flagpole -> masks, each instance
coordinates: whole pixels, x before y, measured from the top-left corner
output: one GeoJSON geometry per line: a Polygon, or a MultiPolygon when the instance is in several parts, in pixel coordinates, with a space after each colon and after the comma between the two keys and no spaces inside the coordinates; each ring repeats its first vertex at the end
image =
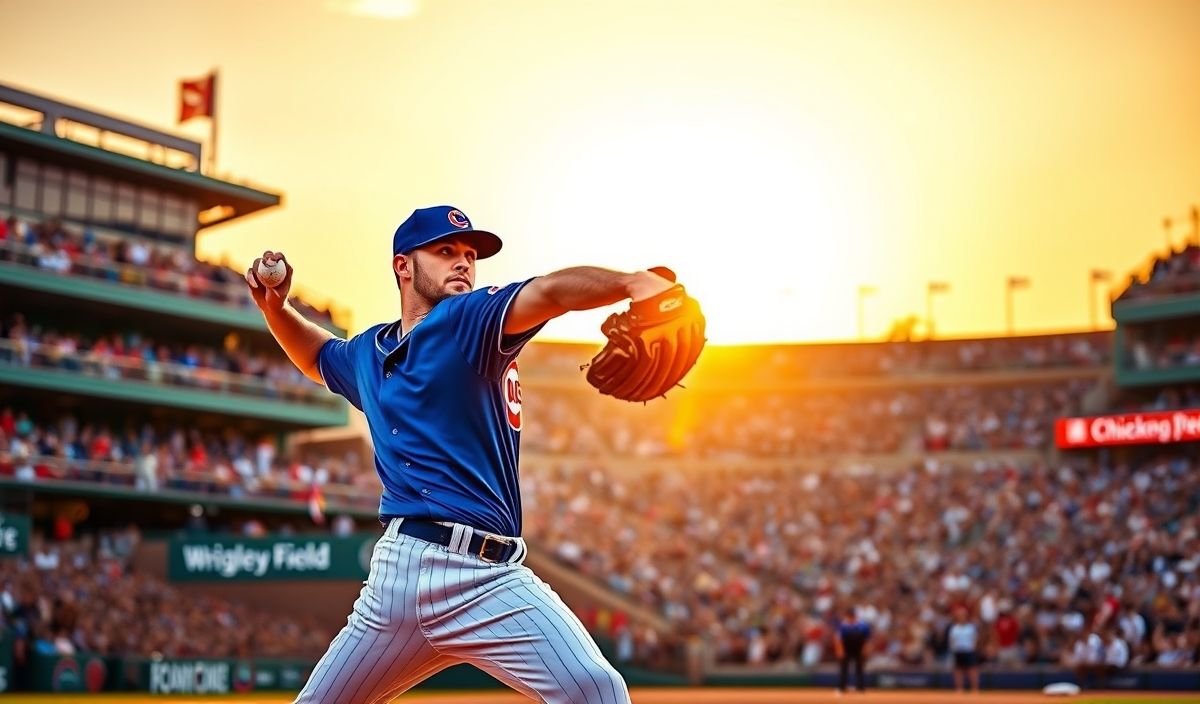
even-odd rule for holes
{"type": "Polygon", "coordinates": [[[936,293],[946,293],[949,289],[949,284],[945,282],[929,281],[927,284],[926,307],[926,339],[931,341],[935,336],[935,327],[933,311],[933,298],[936,293]]]}
{"type": "Polygon", "coordinates": [[[1089,318],[1092,331],[1098,329],[1098,308],[1096,300],[1097,271],[1093,270],[1090,278],[1089,293],[1089,318]]]}
{"type": "Polygon", "coordinates": [[[861,341],[865,339],[864,310],[864,298],[868,295],[874,295],[877,291],[876,287],[869,285],[860,285],[858,289],[858,305],[857,309],[858,317],[858,339],[861,341]]]}
{"type": "Polygon", "coordinates": [[[1089,289],[1089,312],[1092,331],[1099,329],[1098,318],[1098,310],[1096,302],[1096,292],[1097,284],[1102,281],[1107,282],[1111,280],[1111,272],[1107,270],[1093,269],[1091,271],[1089,289]]]}
{"type": "Polygon", "coordinates": [[[1028,278],[1015,276],[1010,275],[1006,282],[1006,319],[1007,335],[1011,336],[1015,334],[1013,297],[1015,289],[1028,287],[1030,282],[1028,278]]]}
{"type": "Polygon", "coordinates": [[[210,140],[208,164],[208,175],[214,178],[216,173],[217,135],[218,137],[217,119],[218,69],[214,68],[212,72],[210,96],[210,107],[211,111],[210,120],[210,140]]]}

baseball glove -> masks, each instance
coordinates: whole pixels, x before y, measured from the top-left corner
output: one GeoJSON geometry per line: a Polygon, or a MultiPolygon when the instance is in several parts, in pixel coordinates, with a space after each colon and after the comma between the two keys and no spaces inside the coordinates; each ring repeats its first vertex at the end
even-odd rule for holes
{"type": "MultiPolygon", "coordinates": [[[[622,400],[643,402],[662,396],[676,385],[694,366],[705,344],[705,318],[697,301],[687,295],[683,286],[677,285],[650,298],[632,303],[627,311],[610,315],[600,328],[609,341],[586,367],[588,382],[602,393],[622,400]]],[[[662,267],[649,270],[675,282],[674,272],[662,267]]]]}

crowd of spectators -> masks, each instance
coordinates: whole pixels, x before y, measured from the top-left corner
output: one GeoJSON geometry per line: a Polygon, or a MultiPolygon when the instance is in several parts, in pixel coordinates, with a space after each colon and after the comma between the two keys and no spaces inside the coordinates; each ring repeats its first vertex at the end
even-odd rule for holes
{"type": "MultiPolygon", "coordinates": [[[[545,454],[606,458],[701,458],[733,461],[750,458],[784,461],[823,455],[1044,449],[1053,438],[1053,421],[1057,416],[1078,414],[1079,398],[1091,387],[1083,381],[1026,386],[976,387],[952,386],[846,394],[824,392],[756,397],[736,395],[705,396],[703,409],[691,406],[691,398],[644,407],[607,403],[593,395],[547,389],[527,404],[524,448],[527,458],[545,454]]],[[[0,474],[28,481],[57,478],[84,479],[125,483],[147,491],[165,488],[244,496],[306,497],[290,488],[294,485],[335,485],[363,495],[354,499],[366,506],[377,498],[378,482],[368,458],[277,456],[273,439],[248,437],[232,428],[207,433],[194,426],[122,423],[70,416],[33,419],[24,409],[0,408],[0,474]],[[94,463],[118,463],[125,471],[109,472],[94,468],[94,463]]]]}
{"type": "MultiPolygon", "coordinates": [[[[873,385],[863,388],[746,392],[736,390],[680,393],[649,405],[616,404],[569,386],[549,384],[526,396],[523,448],[527,455],[550,454],[596,457],[703,458],[734,461],[745,458],[784,460],[828,454],[856,454],[1045,449],[1051,441],[1054,418],[1080,413],[1080,402],[1097,382],[1086,376],[1073,380],[1049,382],[1019,381],[989,385],[873,385]]],[[[262,460],[273,441],[256,442],[230,429],[207,434],[194,427],[121,426],[119,419],[40,418],[35,423],[18,407],[0,413],[0,470],[24,479],[63,477],[126,481],[151,491],[160,487],[242,495],[280,495],[279,479],[362,488],[365,506],[379,486],[368,458],[324,458],[303,462],[293,457],[281,468],[281,459],[262,460]],[[84,460],[122,463],[133,471],[100,475],[81,464],[84,460]],[[37,458],[57,458],[59,462],[39,462],[37,458]]],[[[235,350],[164,346],[136,334],[112,334],[92,340],[78,334],[39,329],[16,315],[0,322],[0,363],[70,368],[116,378],[142,377],[212,389],[244,376],[261,390],[288,396],[287,389],[328,397],[288,363],[235,350]]]]}
{"type": "MultiPolygon", "coordinates": [[[[245,286],[244,275],[226,263],[215,265],[200,261],[182,244],[157,244],[151,241],[123,235],[118,238],[97,236],[91,228],[85,228],[80,232],[57,219],[51,218],[39,223],[11,216],[0,221],[0,261],[14,261],[61,274],[106,280],[131,286],[151,288],[185,296],[245,307],[254,306],[245,286]]],[[[293,305],[312,320],[328,321],[332,320],[330,310],[317,308],[298,298],[291,298],[293,305]]]]}
{"type": "Polygon", "coordinates": [[[1193,409],[1200,409],[1200,384],[1173,384],[1161,387],[1133,388],[1123,390],[1113,398],[1108,412],[1115,413],[1157,412],[1193,409]]]}
{"type": "MultiPolygon", "coordinates": [[[[1080,414],[1082,399],[1100,383],[1083,374],[1075,380],[1037,381],[1019,378],[986,384],[891,384],[770,391],[691,391],[645,406],[613,403],[554,383],[526,395],[522,477],[526,537],[556,558],[668,620],[670,631],[608,622],[620,659],[662,664],[686,641],[704,641],[716,661],[788,668],[830,662],[835,621],[849,605],[873,628],[872,665],[930,665],[947,659],[946,631],[956,608],[965,607],[984,633],[982,654],[987,662],[1080,665],[1102,644],[1127,643],[1129,664],[1200,665],[1200,469],[1194,452],[1179,448],[1121,463],[1102,453],[1050,460],[1003,459],[1005,450],[1047,449],[1056,417],[1080,414]],[[877,468],[866,458],[823,471],[796,470],[795,457],[908,452],[923,458],[902,469],[877,468]],[[972,463],[955,465],[937,453],[946,450],[989,450],[972,463]],[[656,470],[637,463],[642,458],[666,459],[656,470]],[[690,467],[693,458],[705,458],[717,468],[690,467]]],[[[22,408],[0,408],[0,474],[31,482],[58,477],[98,480],[115,476],[145,492],[163,488],[307,500],[311,485],[350,487],[369,506],[378,501],[378,481],[365,458],[284,456],[271,439],[157,424],[128,426],[71,417],[35,418],[22,408]],[[96,471],[91,462],[115,462],[128,470],[113,474],[96,471]]],[[[878,345],[871,363],[846,362],[841,376],[948,372],[1095,364],[1108,352],[1107,339],[1083,336],[1038,339],[1032,355],[1005,341],[972,341],[885,368],[878,359],[905,359],[907,345],[878,345]]],[[[65,572],[41,571],[49,586],[12,576],[13,566],[0,563],[4,605],[46,593],[44,647],[72,647],[105,652],[126,633],[101,619],[75,629],[100,640],[74,640],[73,630],[53,627],[61,585],[94,590],[81,571],[120,581],[146,600],[179,598],[162,583],[128,572],[101,547],[60,549],[65,572]]],[[[255,645],[253,616],[216,601],[200,600],[171,611],[157,636],[152,621],[138,637],[165,654],[224,654],[255,645]],[[188,645],[172,642],[169,632],[201,611],[227,614],[228,631],[188,645]]],[[[530,346],[534,364],[565,371],[578,347],[530,346]]],[[[106,341],[144,360],[158,348],[147,341],[114,335],[106,341]]],[[[295,651],[309,647],[295,632],[277,637],[295,651]]],[[[1160,404],[1187,404],[1200,393],[1186,390],[1160,404]]],[[[782,358],[809,352],[780,347],[769,352],[782,358]]],[[[52,344],[45,332],[32,356],[52,344]]]]}
{"type": "Polygon", "coordinates": [[[1200,408],[1200,385],[1194,384],[1179,384],[1165,387],[1154,394],[1152,400],[1141,403],[1138,410],[1153,411],[1164,411],[1200,408]]]}
{"type": "Polygon", "coordinates": [[[179,590],[159,579],[134,569],[130,560],[141,538],[138,529],[132,528],[82,537],[73,541],[46,543],[34,537],[30,556],[0,561],[0,630],[9,630],[14,640],[14,662],[19,678],[33,654],[68,655],[85,652],[103,655],[133,655],[175,657],[320,657],[333,635],[314,623],[213,597],[179,590]]]}
{"type": "Polygon", "coordinates": [[[114,380],[135,380],[153,383],[291,400],[329,401],[328,394],[306,377],[289,361],[279,355],[252,354],[243,349],[223,349],[193,344],[183,345],[158,342],[137,332],[110,332],[95,338],[72,331],[60,331],[27,321],[24,315],[17,313],[0,319],[0,363],[39,368],[64,370],[114,380]]]}
{"type": "Polygon", "coordinates": [[[342,487],[337,500],[367,507],[377,505],[379,485],[373,469],[366,466],[366,459],[351,453],[338,457],[279,452],[271,436],[249,437],[229,427],[220,432],[205,432],[193,426],[144,424],[139,426],[107,424],[95,419],[81,422],[71,414],[54,419],[34,419],[26,411],[0,407],[0,476],[25,481],[64,479],[124,484],[146,492],[171,489],[245,497],[250,496],[307,501],[315,487],[342,487]]]}
{"type": "Polygon", "coordinates": [[[609,403],[593,394],[543,388],[525,395],[523,445],[525,451],[591,456],[748,458],[957,450],[1046,449],[1053,440],[1054,418],[1079,414],[1083,398],[1099,382],[1091,378],[1057,382],[1031,382],[992,386],[947,385],[907,388],[887,388],[748,393],[736,392],[682,393],[645,405],[609,403]]]}
{"type": "Polygon", "coordinates": [[[531,541],[553,551],[557,558],[670,620],[675,632],[636,646],[638,657],[653,659],[672,639],[706,638],[718,662],[809,666],[832,660],[831,631],[842,609],[853,606],[874,631],[872,665],[930,665],[947,658],[946,632],[956,607],[965,606],[984,631],[982,654],[987,662],[1075,665],[1075,641],[1117,632],[1130,646],[1129,664],[1200,665],[1200,475],[1194,456],[1176,452],[1149,457],[1133,466],[1092,459],[1050,465],[981,460],[973,466],[951,467],[932,457],[904,471],[877,471],[867,465],[829,474],[741,468],[714,471],[621,469],[605,460],[582,467],[550,462],[527,464],[523,472],[525,531],[531,541]]]}
{"type": "Polygon", "coordinates": [[[1129,349],[1127,363],[1132,370],[1139,371],[1200,366],[1200,330],[1178,327],[1172,330],[1159,329],[1155,330],[1133,327],[1127,332],[1129,349]]]}
{"type": "MultiPolygon", "coordinates": [[[[1111,357],[1112,337],[1109,331],[1007,338],[856,344],[771,345],[726,347],[710,346],[701,359],[696,374],[740,380],[747,379],[781,382],[789,380],[874,376],[906,376],[981,371],[1093,367],[1105,365],[1111,357]]],[[[578,373],[598,349],[597,345],[571,344],[536,344],[527,345],[521,356],[522,372],[533,375],[578,373]]]]}
{"type": "Polygon", "coordinates": [[[1172,252],[1169,256],[1156,258],[1144,276],[1133,278],[1118,300],[1130,300],[1176,294],[1185,294],[1200,291],[1200,244],[1189,242],[1182,250],[1172,252]]]}

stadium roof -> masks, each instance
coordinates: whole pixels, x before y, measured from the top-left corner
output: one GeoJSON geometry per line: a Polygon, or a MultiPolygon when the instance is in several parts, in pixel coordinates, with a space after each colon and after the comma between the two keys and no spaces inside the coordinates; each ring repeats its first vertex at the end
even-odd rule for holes
{"type": "Polygon", "coordinates": [[[282,203],[280,194],[207,176],[199,172],[200,144],[191,140],[83,108],[63,103],[0,83],[0,102],[42,114],[36,128],[0,121],[0,144],[15,153],[118,177],[135,183],[173,191],[194,198],[201,212],[220,207],[220,212],[199,222],[200,228],[213,226],[282,203]],[[59,136],[55,125],[60,119],[80,124],[104,133],[121,135],[145,143],[152,154],[158,147],[191,156],[192,168],[177,168],[59,136]]]}

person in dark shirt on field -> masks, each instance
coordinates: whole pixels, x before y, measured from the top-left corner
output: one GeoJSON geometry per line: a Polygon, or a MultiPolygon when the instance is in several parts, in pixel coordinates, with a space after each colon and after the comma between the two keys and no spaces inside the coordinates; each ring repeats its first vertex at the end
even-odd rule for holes
{"type": "Polygon", "coordinates": [[[866,653],[866,646],[870,636],[870,628],[868,624],[858,621],[854,608],[852,607],[846,610],[843,621],[839,625],[835,633],[835,653],[838,658],[840,666],[839,693],[846,692],[850,663],[855,663],[857,687],[859,692],[865,692],[864,662],[866,653]]]}

